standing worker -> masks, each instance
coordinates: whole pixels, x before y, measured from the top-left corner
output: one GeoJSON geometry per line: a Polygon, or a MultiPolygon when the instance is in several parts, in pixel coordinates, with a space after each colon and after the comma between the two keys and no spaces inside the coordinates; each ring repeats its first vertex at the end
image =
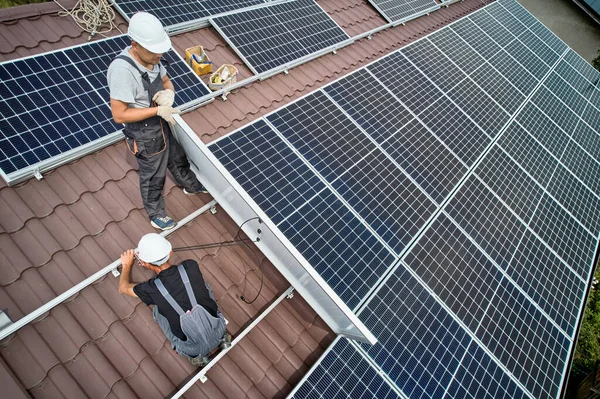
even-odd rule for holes
{"type": "Polygon", "coordinates": [[[128,250],[121,255],[122,271],[119,284],[119,293],[140,298],[147,306],[154,305],[152,312],[154,320],[157,322],[177,353],[187,358],[193,365],[203,366],[209,363],[208,354],[219,345],[223,350],[231,345],[231,337],[226,331],[226,322],[215,301],[210,286],[204,280],[197,262],[193,260],[186,260],[176,267],[170,263],[172,252],[171,244],[159,234],[151,233],[143,236],[139,242],[137,255],[133,249],[128,250]],[[138,264],[155,272],[158,276],[138,285],[130,282],[130,274],[134,259],[138,258],[138,264]]]}
{"type": "Polygon", "coordinates": [[[128,148],[137,158],[139,169],[140,189],[143,203],[154,228],[165,230],[173,228],[177,223],[166,214],[164,199],[162,195],[168,167],[178,184],[184,187],[184,193],[190,195],[207,192],[190,169],[190,165],[184,151],[172,134],[169,123],[175,123],[173,116],[180,111],[172,107],[175,94],[174,87],[167,75],[165,67],[160,62],[162,54],[171,49],[171,42],[159,20],[149,13],[139,12],[131,18],[127,32],[133,43],[123,50],[109,66],[107,74],[112,115],[116,123],[125,124],[124,131],[128,148]]]}

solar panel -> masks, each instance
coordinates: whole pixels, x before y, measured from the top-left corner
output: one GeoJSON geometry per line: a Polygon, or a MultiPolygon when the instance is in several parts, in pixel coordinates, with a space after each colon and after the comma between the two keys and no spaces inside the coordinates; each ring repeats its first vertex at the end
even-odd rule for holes
{"type": "Polygon", "coordinates": [[[341,399],[365,397],[384,399],[401,398],[379,373],[350,342],[342,338],[335,343],[330,351],[325,356],[297,392],[292,392],[291,397],[308,397],[312,398],[341,399]]]}
{"type": "MultiPolygon", "coordinates": [[[[273,220],[288,239],[356,313],[377,339],[376,345],[359,344],[359,352],[407,397],[500,398],[524,397],[549,398],[560,395],[590,279],[600,231],[599,183],[600,153],[600,97],[595,86],[600,76],[512,0],[501,0],[441,30],[289,104],[208,147],[260,208],[273,220]],[[359,261],[344,262],[352,250],[365,253],[357,231],[371,239],[368,248],[377,249],[359,261]],[[384,265],[365,264],[364,259],[392,255],[384,265]]],[[[335,373],[353,363],[345,359],[333,370],[331,360],[317,367],[321,374],[308,376],[294,397],[309,397],[347,380],[348,375],[335,373]]]]}
{"type": "MultiPolygon", "coordinates": [[[[125,35],[59,51],[7,62],[0,64],[0,113],[3,117],[0,121],[0,169],[5,180],[9,183],[31,177],[34,169],[42,169],[43,163],[50,163],[55,166],[65,159],[72,159],[76,156],[98,149],[100,143],[113,136],[117,140],[120,135],[114,135],[122,128],[113,122],[108,102],[109,94],[106,79],[106,71],[110,62],[130,41],[125,35]]],[[[170,64],[168,71],[177,91],[176,106],[188,103],[209,93],[208,89],[193,73],[174,51],[170,51],[163,56],[170,64]]]]}
{"type": "Polygon", "coordinates": [[[121,14],[128,20],[137,12],[143,11],[151,13],[158,18],[167,30],[175,25],[181,27],[187,25],[206,23],[210,16],[236,10],[264,4],[266,0],[180,0],[166,4],[162,1],[154,0],[117,0],[115,5],[121,14]]]}
{"type": "Polygon", "coordinates": [[[315,53],[329,51],[350,38],[313,0],[296,0],[291,2],[283,3],[211,18],[211,22],[253,72],[257,74],[278,68],[292,65],[303,58],[315,53]]]}
{"type": "Polygon", "coordinates": [[[440,7],[435,1],[431,0],[368,0],[384,17],[389,22],[404,22],[435,10],[440,7]]]}

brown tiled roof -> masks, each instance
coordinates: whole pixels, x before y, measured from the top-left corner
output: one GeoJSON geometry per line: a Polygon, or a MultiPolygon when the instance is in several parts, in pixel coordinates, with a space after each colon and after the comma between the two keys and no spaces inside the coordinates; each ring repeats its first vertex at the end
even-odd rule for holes
{"type": "MultiPolygon", "coordinates": [[[[122,142],[47,173],[41,181],[33,179],[12,188],[0,182],[0,308],[16,321],[117,259],[124,248],[134,247],[142,235],[152,231],[141,203],[136,166],[122,142]]],[[[0,384],[6,397],[79,397],[149,398],[170,396],[195,370],[172,350],[144,303],[118,294],[117,281],[111,273],[0,343],[0,384]]],[[[203,398],[283,397],[294,387],[335,336],[299,295],[280,304],[208,373],[209,382],[196,384],[185,396],[203,398]]],[[[282,74],[238,89],[224,102],[219,99],[184,116],[184,120],[207,143],[482,6],[480,0],[465,0],[426,16],[358,41],[334,54],[326,55],[282,74]]],[[[179,254],[197,259],[229,323],[228,330],[234,334],[240,331],[274,299],[290,285],[269,262],[264,262],[265,285],[257,301],[249,306],[239,300],[239,295],[253,296],[260,285],[261,255],[241,246],[179,254]]],[[[86,42],[88,37],[67,17],[59,17],[54,3],[0,10],[0,60],[8,60],[86,42]]],[[[169,237],[175,247],[221,241],[235,237],[238,227],[221,209],[216,215],[204,214],[169,237]]],[[[385,24],[385,20],[364,0],[323,0],[318,2],[351,37],[385,24]]],[[[240,80],[252,74],[214,29],[206,28],[172,37],[174,45],[182,55],[185,48],[201,43],[215,64],[232,63],[238,67],[240,80]]],[[[188,198],[169,178],[164,191],[168,213],[178,221],[210,201],[208,194],[188,198]]],[[[138,282],[150,277],[150,272],[134,269],[133,279],[138,282]]],[[[120,15],[116,21],[122,31],[127,27],[120,15]]]]}

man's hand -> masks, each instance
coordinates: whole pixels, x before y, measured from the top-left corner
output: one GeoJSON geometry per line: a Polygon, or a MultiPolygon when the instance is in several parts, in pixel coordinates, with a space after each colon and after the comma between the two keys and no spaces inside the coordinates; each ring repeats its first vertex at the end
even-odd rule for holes
{"type": "Polygon", "coordinates": [[[121,262],[124,268],[125,267],[131,267],[133,264],[135,256],[134,249],[130,249],[121,254],[121,262]]]}
{"type": "Polygon", "coordinates": [[[174,102],[174,98],[175,94],[173,90],[169,89],[159,91],[153,96],[152,100],[159,106],[161,106],[172,107],[172,106],[174,102]]]}
{"type": "Polygon", "coordinates": [[[134,284],[130,282],[130,278],[131,268],[133,264],[134,260],[134,249],[130,249],[121,254],[122,270],[119,283],[119,292],[133,297],[138,297],[133,290],[134,284]]]}
{"type": "Polygon", "coordinates": [[[173,108],[169,106],[158,106],[157,115],[164,119],[166,121],[170,123],[176,124],[175,119],[174,121],[173,116],[174,114],[178,114],[181,112],[177,109],[173,108]]]}

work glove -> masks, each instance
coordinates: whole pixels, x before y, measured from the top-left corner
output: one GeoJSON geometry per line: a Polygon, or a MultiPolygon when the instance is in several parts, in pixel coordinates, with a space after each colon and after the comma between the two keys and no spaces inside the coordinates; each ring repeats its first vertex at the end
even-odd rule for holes
{"type": "Polygon", "coordinates": [[[166,121],[170,123],[176,124],[175,120],[173,119],[173,115],[175,114],[179,114],[180,110],[173,108],[169,106],[158,106],[157,115],[158,116],[162,118],[166,121]]]}
{"type": "Polygon", "coordinates": [[[163,106],[172,107],[172,106],[174,102],[174,96],[175,94],[173,90],[169,89],[165,89],[165,90],[158,91],[152,98],[155,103],[159,106],[163,106]]]}

